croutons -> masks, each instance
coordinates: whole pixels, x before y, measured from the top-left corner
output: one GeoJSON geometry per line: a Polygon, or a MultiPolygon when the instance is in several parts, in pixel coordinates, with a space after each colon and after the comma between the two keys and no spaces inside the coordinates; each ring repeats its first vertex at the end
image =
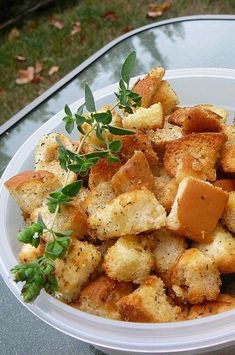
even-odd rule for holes
{"type": "Polygon", "coordinates": [[[185,239],[171,232],[164,228],[162,228],[152,234],[155,246],[153,250],[153,254],[155,259],[155,267],[157,275],[162,278],[166,286],[169,284],[170,272],[171,269],[179,255],[185,251],[187,247],[187,243],[185,239]]]}
{"type": "Polygon", "coordinates": [[[225,191],[230,192],[235,191],[235,179],[220,179],[213,182],[213,184],[214,186],[222,188],[225,191]]]}
{"type": "Polygon", "coordinates": [[[168,173],[172,177],[176,177],[179,182],[186,176],[193,176],[205,180],[213,181],[216,180],[216,171],[215,166],[221,150],[226,138],[224,134],[220,133],[193,133],[167,144],[164,160],[164,165],[168,173]]]}
{"type": "Polygon", "coordinates": [[[152,241],[149,237],[129,235],[130,236],[124,236],[119,238],[116,242],[108,251],[104,259],[104,270],[108,276],[119,281],[124,281],[126,282],[131,281],[138,284],[142,282],[150,273],[154,263],[154,259],[151,252],[152,241]]]}
{"type": "Polygon", "coordinates": [[[90,276],[95,270],[101,260],[101,256],[97,248],[93,245],[86,242],[79,241],[77,240],[73,240],[70,245],[66,256],[63,260],[57,259],[55,261],[55,274],[58,284],[58,291],[62,299],[69,302],[74,300],[78,298],[81,289],[88,281],[90,276]]]}
{"type": "Polygon", "coordinates": [[[148,108],[144,108],[142,107],[136,110],[136,112],[127,115],[123,121],[123,127],[129,129],[138,129],[142,130],[153,129],[162,128],[164,123],[164,119],[163,110],[161,103],[156,103],[148,108]]]}
{"type": "Polygon", "coordinates": [[[188,115],[188,111],[190,110],[190,107],[185,107],[183,108],[179,108],[172,113],[167,119],[169,123],[174,125],[181,126],[182,126],[184,121],[188,115]]]}
{"type": "Polygon", "coordinates": [[[160,84],[158,88],[153,97],[151,104],[155,103],[160,102],[163,108],[164,115],[168,115],[172,113],[172,112],[179,103],[179,100],[176,94],[167,81],[163,80],[160,84]]]}
{"type": "Polygon", "coordinates": [[[55,175],[47,171],[38,170],[40,171],[26,171],[16,175],[9,179],[5,184],[10,193],[15,199],[17,203],[21,209],[25,217],[28,217],[33,211],[35,209],[41,206],[44,200],[49,193],[57,189],[60,185],[59,181],[55,175]]]}
{"type": "Polygon", "coordinates": [[[146,133],[152,144],[153,148],[157,153],[159,157],[162,161],[164,156],[167,144],[172,141],[173,141],[182,137],[182,128],[171,124],[167,122],[169,121],[165,121],[164,126],[162,129],[152,130],[147,131],[146,133]]]}
{"type": "Polygon", "coordinates": [[[121,163],[117,162],[111,164],[106,160],[108,159],[100,159],[98,163],[91,167],[89,175],[89,188],[92,189],[99,185],[101,183],[110,181],[113,175],[117,172],[121,165],[121,163]]]}
{"type": "Polygon", "coordinates": [[[224,123],[228,120],[227,119],[229,112],[224,109],[220,107],[215,106],[210,104],[202,104],[199,106],[203,106],[202,107],[207,109],[217,114],[218,116],[219,114],[219,118],[222,123],[224,123]]]}
{"type": "Polygon", "coordinates": [[[61,167],[58,158],[58,143],[56,142],[56,138],[60,140],[65,147],[67,149],[71,151],[75,152],[76,148],[76,144],[72,142],[69,138],[59,133],[51,133],[42,137],[39,141],[35,150],[35,164],[36,170],[46,170],[53,173],[59,179],[61,186],[65,183],[69,184],[77,180],[77,174],[70,172],[68,180],[66,176],[67,175],[66,171],[61,167]]]}
{"type": "Polygon", "coordinates": [[[161,279],[155,276],[149,276],[141,286],[137,288],[134,292],[127,296],[124,296],[118,303],[118,308],[122,319],[126,321],[137,322],[147,322],[151,323],[168,322],[182,320],[183,316],[180,307],[172,305],[172,301],[166,296],[163,283],[161,279]]]}
{"type": "Polygon", "coordinates": [[[190,177],[184,179],[180,184],[170,214],[168,215],[166,224],[167,228],[180,235],[185,236],[193,240],[204,243],[209,243],[212,239],[212,232],[223,212],[228,200],[228,195],[225,191],[210,184],[194,178],[190,177]]]}
{"type": "Polygon", "coordinates": [[[227,231],[219,224],[215,229],[212,234],[212,238],[213,238],[212,242],[208,244],[194,243],[193,246],[197,248],[206,256],[212,258],[215,262],[220,273],[235,273],[235,239],[232,234],[227,231]]]}
{"type": "Polygon", "coordinates": [[[144,185],[148,189],[154,193],[155,191],[155,185],[154,178],[147,159],[144,153],[140,151],[136,151],[132,157],[114,174],[111,180],[112,186],[115,192],[119,194],[137,189],[144,185]]]}
{"type": "Polygon", "coordinates": [[[155,197],[154,194],[145,188],[121,194],[108,203],[101,209],[97,210],[93,215],[88,217],[89,230],[90,234],[97,237],[101,240],[103,240],[130,234],[138,234],[146,231],[158,229],[165,225],[166,219],[166,213],[163,207],[159,203],[155,197]]]}
{"type": "Polygon", "coordinates": [[[176,298],[180,300],[180,302],[190,302],[191,304],[195,304],[200,303],[207,300],[215,300],[219,294],[221,281],[220,282],[219,272],[213,259],[205,256],[196,248],[192,248],[187,250],[180,256],[175,264],[171,270],[171,279],[172,289],[175,294],[176,298]]]}
{"type": "Polygon", "coordinates": [[[201,132],[220,132],[222,129],[222,125],[220,121],[220,116],[219,116],[215,113],[202,107],[203,106],[196,106],[187,110],[187,115],[186,115],[182,125],[184,135],[185,134],[201,132]]]}
{"type": "MultiPolygon", "coordinates": [[[[76,237],[80,239],[87,235],[87,217],[83,209],[78,205],[74,202],[69,203],[71,204],[64,205],[60,207],[60,212],[59,212],[55,221],[53,229],[56,231],[64,233],[62,231],[72,230],[71,238],[75,238],[76,237]]],[[[47,206],[45,205],[41,207],[33,211],[33,212],[30,216],[31,222],[37,221],[39,213],[40,213],[46,226],[50,228],[53,222],[54,214],[50,213],[47,206]]],[[[45,232],[42,237],[46,242],[51,240],[52,236],[49,232],[45,232]]]]}
{"type": "Polygon", "coordinates": [[[193,320],[191,319],[196,319],[204,317],[221,313],[232,309],[235,308],[235,298],[227,294],[219,294],[219,295],[215,301],[209,301],[202,304],[195,305],[191,307],[189,314],[188,319],[193,320]]]}
{"type": "Polygon", "coordinates": [[[229,197],[228,202],[223,213],[222,220],[223,224],[232,232],[235,233],[235,191],[233,192],[229,192],[229,197]]]}
{"type": "Polygon", "coordinates": [[[159,87],[161,83],[161,81],[164,75],[165,71],[164,69],[160,67],[155,67],[157,68],[152,69],[143,79],[138,81],[134,86],[132,90],[137,93],[141,96],[141,106],[146,108],[150,106],[152,102],[154,95],[156,91],[159,87]]]}
{"type": "Polygon", "coordinates": [[[112,199],[116,197],[116,195],[113,190],[112,186],[110,182],[103,182],[98,185],[91,190],[87,196],[83,204],[83,206],[86,212],[89,216],[95,213],[99,208],[103,208],[107,202],[111,201],[112,199]]]}
{"type": "Polygon", "coordinates": [[[119,138],[118,138],[122,143],[123,144],[120,152],[120,155],[122,162],[125,162],[132,157],[135,151],[142,151],[145,155],[148,161],[151,168],[155,168],[158,164],[158,158],[157,154],[153,149],[150,141],[147,136],[147,135],[141,132],[136,132],[135,134],[127,136],[119,136],[119,138]]]}
{"type": "Polygon", "coordinates": [[[177,193],[179,184],[178,183],[175,178],[171,179],[170,177],[159,176],[161,177],[155,177],[155,193],[156,197],[161,205],[162,205],[168,213],[171,209],[175,199],[175,197],[177,193]]]}
{"type": "Polygon", "coordinates": [[[228,140],[225,144],[221,153],[220,161],[223,171],[229,173],[235,173],[235,127],[232,125],[223,125],[223,132],[226,136],[228,140]]]}
{"type": "Polygon", "coordinates": [[[19,262],[23,264],[26,263],[31,262],[35,260],[44,253],[44,244],[41,243],[37,248],[34,247],[30,244],[23,244],[23,245],[18,255],[19,262]]]}
{"type": "Polygon", "coordinates": [[[105,275],[101,275],[93,281],[86,285],[81,292],[79,299],[74,303],[70,304],[70,305],[83,311],[89,313],[99,316],[113,319],[120,320],[120,315],[118,311],[117,303],[119,299],[131,293],[133,289],[133,287],[131,283],[118,282],[118,281],[111,279],[105,275]]]}

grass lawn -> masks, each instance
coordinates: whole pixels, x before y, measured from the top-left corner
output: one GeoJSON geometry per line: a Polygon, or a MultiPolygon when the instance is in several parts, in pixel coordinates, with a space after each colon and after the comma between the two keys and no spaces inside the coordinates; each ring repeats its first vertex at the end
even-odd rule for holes
{"type": "MultiPolygon", "coordinates": [[[[1,108],[0,125],[39,95],[49,87],[112,39],[130,30],[152,22],[146,15],[148,11],[148,2],[143,0],[115,0],[111,1],[103,0],[67,0],[60,2],[43,11],[39,11],[35,14],[26,17],[23,22],[19,22],[14,25],[19,31],[15,38],[9,39],[9,33],[12,28],[8,28],[0,34],[0,104],[1,108]],[[41,70],[33,81],[23,85],[18,85],[16,81],[19,69],[25,69],[30,66],[35,66],[36,60],[42,64],[41,70]],[[53,74],[49,75],[48,72],[52,66],[60,67],[53,74]],[[27,60],[23,61],[16,60],[16,56],[23,56],[27,60]],[[78,26],[73,24],[80,21],[80,31],[78,26]],[[71,32],[74,28],[76,33],[72,36],[71,32]],[[57,24],[61,29],[54,26],[57,19],[57,24]],[[62,2],[67,4],[62,6],[62,2]]],[[[187,0],[173,0],[170,9],[153,21],[180,16],[209,13],[218,14],[235,14],[235,0],[199,0],[195,1],[187,0]]]]}

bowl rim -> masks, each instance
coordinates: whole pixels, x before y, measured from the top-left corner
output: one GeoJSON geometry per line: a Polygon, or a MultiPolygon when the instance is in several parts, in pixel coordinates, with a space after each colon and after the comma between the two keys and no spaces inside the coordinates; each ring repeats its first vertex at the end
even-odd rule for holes
{"type": "MultiPolygon", "coordinates": [[[[16,297],[26,308],[43,321],[60,331],[75,338],[85,341],[91,344],[116,350],[142,352],[149,353],[155,351],[158,344],[157,353],[170,353],[202,349],[215,346],[232,343],[235,339],[235,330],[228,326],[235,323],[235,310],[228,311],[217,315],[195,320],[189,320],[181,322],[163,323],[155,324],[126,322],[107,319],[88,314],[75,309],[61,302],[44,292],[34,304],[25,304],[20,297],[19,285],[15,284],[9,276],[9,271],[3,259],[6,245],[0,251],[0,271],[5,282],[11,291],[16,297]],[[85,324],[93,329],[92,325],[103,326],[106,332],[122,332],[126,330],[132,333],[132,339],[124,342],[122,337],[118,340],[111,339],[108,343],[105,336],[84,333],[83,329],[76,329],[76,332],[72,331],[71,326],[63,324],[61,319],[58,321],[53,318],[57,311],[68,314],[73,322],[78,318],[85,324]],[[180,336],[178,330],[182,331],[181,338],[184,334],[184,344],[166,343],[156,344],[159,340],[159,336],[163,336],[165,331],[172,335],[180,336]],[[207,340],[202,340],[199,346],[194,343],[199,341],[192,338],[191,342],[186,335],[186,331],[200,332],[202,328],[207,329],[207,340]],[[152,333],[147,335],[156,338],[155,342],[143,343],[139,343],[135,337],[146,331],[152,333]],[[215,330],[211,331],[212,325],[216,325],[216,337],[215,330]],[[63,325],[65,329],[60,328],[63,325]],[[138,344],[139,348],[135,349],[138,344]],[[46,314],[45,307],[48,312],[46,314]],[[224,330],[218,333],[221,329],[224,330]]],[[[63,116],[63,111],[60,111],[44,124],[30,136],[16,153],[9,163],[2,176],[0,183],[0,206],[2,213],[0,215],[0,227],[5,236],[7,232],[6,219],[6,208],[9,197],[7,192],[4,188],[4,181],[12,176],[11,169],[14,166],[16,170],[19,165],[19,158],[25,150],[30,149],[32,151],[39,138],[44,134],[52,131],[63,116]]],[[[181,68],[183,69],[166,70],[165,79],[200,78],[224,78],[228,80],[235,80],[235,70],[224,68],[181,68]]],[[[104,98],[112,92],[117,89],[118,82],[95,92],[94,95],[96,101],[104,98]]],[[[83,103],[83,98],[70,105],[72,112],[83,103]]],[[[11,250],[11,256],[17,262],[11,250]]],[[[134,83],[139,76],[132,79],[134,83]]]]}

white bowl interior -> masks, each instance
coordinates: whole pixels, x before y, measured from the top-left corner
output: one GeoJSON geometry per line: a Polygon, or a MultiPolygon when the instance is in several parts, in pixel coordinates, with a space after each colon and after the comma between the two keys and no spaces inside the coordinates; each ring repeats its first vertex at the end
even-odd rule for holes
{"type": "MultiPolygon", "coordinates": [[[[52,326],[76,338],[104,347],[129,351],[133,354],[138,352],[153,353],[163,352],[168,353],[175,351],[191,351],[195,349],[218,345],[226,342],[230,344],[235,336],[234,320],[235,316],[235,311],[231,311],[218,315],[199,320],[165,324],[139,324],[119,322],[105,319],[80,312],[58,301],[43,292],[36,302],[32,305],[24,305],[33,313],[52,326]]],[[[23,145],[17,152],[9,164],[2,177],[0,187],[0,229],[2,241],[0,251],[0,270],[3,277],[8,286],[20,301],[20,284],[16,285],[9,276],[9,271],[17,262],[16,258],[19,250],[19,244],[16,240],[15,235],[22,227],[23,223],[19,209],[4,187],[3,183],[12,176],[22,171],[33,168],[33,152],[39,138],[44,134],[55,131],[65,133],[62,122],[63,112],[59,112],[35,132],[23,145]]],[[[230,111],[230,123],[235,111],[235,102],[234,98],[235,88],[235,70],[219,69],[181,69],[167,72],[166,77],[179,97],[181,106],[193,105],[201,103],[208,103],[223,107],[230,111]]],[[[98,108],[106,104],[111,104],[115,101],[113,93],[117,88],[117,83],[94,93],[98,108]]],[[[72,112],[76,110],[83,102],[80,100],[71,105],[72,112]]]]}

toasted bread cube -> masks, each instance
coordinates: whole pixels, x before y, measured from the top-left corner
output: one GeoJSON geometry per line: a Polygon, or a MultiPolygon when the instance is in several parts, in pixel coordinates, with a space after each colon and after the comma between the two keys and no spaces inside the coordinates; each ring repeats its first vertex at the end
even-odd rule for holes
{"type": "Polygon", "coordinates": [[[227,294],[219,294],[219,295],[215,301],[211,301],[205,302],[202,304],[193,305],[190,310],[188,318],[189,320],[196,319],[206,317],[212,315],[218,314],[232,309],[235,308],[235,298],[227,294]]]}
{"type": "Polygon", "coordinates": [[[38,170],[40,171],[26,171],[16,175],[9,179],[5,184],[10,193],[14,198],[21,209],[25,217],[28,217],[32,213],[34,209],[40,207],[49,193],[59,188],[60,184],[59,180],[53,173],[46,171],[38,170]]]}
{"type": "Polygon", "coordinates": [[[232,234],[227,231],[219,224],[215,229],[212,234],[213,238],[212,242],[208,244],[194,243],[193,246],[198,249],[206,256],[212,258],[215,262],[220,273],[224,274],[231,273],[235,273],[235,239],[232,234]]]}
{"type": "Polygon", "coordinates": [[[139,284],[149,275],[154,264],[154,260],[153,256],[151,252],[152,241],[150,238],[141,236],[130,235],[128,236],[124,236],[119,238],[116,242],[108,251],[104,259],[104,269],[107,275],[112,278],[117,280],[126,282],[131,281],[135,283],[139,284]]]}
{"type": "Polygon", "coordinates": [[[201,104],[200,106],[213,112],[220,116],[219,118],[222,123],[226,123],[228,116],[229,113],[223,108],[219,107],[209,104],[201,104]]]}
{"type": "Polygon", "coordinates": [[[177,105],[179,104],[179,100],[176,94],[167,81],[163,80],[160,84],[158,88],[153,97],[151,104],[153,104],[159,102],[162,104],[164,115],[168,115],[172,113],[177,105]]]}
{"type": "Polygon", "coordinates": [[[77,299],[80,293],[82,287],[88,282],[90,275],[94,272],[98,265],[101,259],[101,256],[98,250],[94,245],[74,239],[69,247],[67,254],[63,260],[59,259],[55,259],[55,274],[58,284],[58,291],[62,299],[69,302],[77,299]]]}
{"type": "Polygon", "coordinates": [[[93,189],[101,183],[106,182],[110,182],[110,181],[112,177],[118,170],[121,166],[120,162],[111,163],[111,165],[105,158],[99,160],[98,163],[91,167],[89,175],[89,187],[91,190],[93,189]]]}
{"type": "Polygon", "coordinates": [[[164,69],[160,67],[155,67],[157,68],[152,69],[143,79],[138,81],[134,86],[132,90],[137,93],[141,96],[141,106],[146,108],[150,106],[154,95],[156,91],[159,87],[161,83],[161,81],[164,75],[165,71],[164,69]]]}
{"type": "Polygon", "coordinates": [[[170,273],[171,269],[175,263],[176,259],[187,249],[187,243],[185,238],[179,236],[171,232],[164,228],[162,228],[157,231],[153,233],[154,241],[155,246],[153,250],[153,254],[155,259],[155,267],[157,275],[162,278],[166,286],[169,284],[170,277],[170,273]]]}
{"type": "Polygon", "coordinates": [[[183,127],[183,133],[187,134],[191,133],[206,132],[220,132],[222,129],[222,124],[220,121],[220,116],[219,116],[215,113],[202,107],[203,106],[196,106],[189,109],[188,110],[187,114],[183,122],[182,129],[183,127]]]}
{"type": "Polygon", "coordinates": [[[140,151],[136,151],[132,157],[114,174],[111,180],[112,187],[117,194],[119,194],[137,189],[142,186],[144,186],[148,189],[154,193],[155,191],[155,185],[154,178],[147,159],[144,153],[140,151]]]}
{"type": "Polygon", "coordinates": [[[67,149],[71,151],[75,152],[76,148],[76,144],[74,143],[68,138],[62,134],[58,133],[49,133],[51,134],[44,135],[38,142],[37,146],[35,150],[35,164],[36,170],[46,170],[53,173],[56,177],[57,175],[62,187],[65,182],[69,184],[77,180],[77,174],[70,172],[69,178],[67,180],[67,174],[65,170],[61,168],[58,158],[58,143],[56,142],[56,138],[60,140],[65,147],[67,149]]]}
{"type": "MultiPolygon", "coordinates": [[[[70,202],[72,203],[66,205],[62,205],[55,221],[53,229],[55,231],[63,233],[63,231],[72,230],[71,238],[75,238],[75,237],[80,239],[87,235],[87,216],[83,209],[79,205],[74,202],[70,202]]],[[[54,214],[49,212],[48,207],[45,205],[37,209],[36,208],[30,216],[30,220],[33,222],[37,220],[40,213],[46,226],[50,228],[53,223],[54,219],[54,214]]],[[[49,232],[45,232],[42,237],[43,240],[47,242],[52,240],[52,236],[49,232]]]]}
{"type": "Polygon", "coordinates": [[[235,233],[235,192],[229,192],[229,197],[228,202],[223,213],[223,217],[222,219],[223,223],[231,232],[235,233]]]}
{"type": "Polygon", "coordinates": [[[216,171],[215,166],[221,150],[224,144],[226,137],[221,133],[193,133],[167,144],[164,160],[164,165],[169,175],[176,178],[180,181],[187,176],[193,176],[205,180],[213,181],[216,180],[216,171]]]}
{"type": "Polygon", "coordinates": [[[190,107],[186,107],[182,108],[179,108],[174,111],[167,119],[169,123],[175,125],[179,126],[183,126],[184,119],[185,120],[188,116],[188,112],[190,109],[190,107]]]}
{"type": "Polygon", "coordinates": [[[175,200],[170,213],[167,218],[167,222],[166,224],[167,228],[180,235],[185,236],[195,241],[206,243],[212,241],[213,237],[212,233],[218,222],[228,201],[228,195],[225,191],[210,184],[191,177],[183,179],[179,186],[178,191],[176,195],[175,200]]]}
{"type": "Polygon", "coordinates": [[[31,262],[37,259],[38,257],[43,255],[44,251],[44,244],[41,243],[37,248],[32,246],[31,244],[23,244],[23,245],[18,255],[19,262],[23,264],[26,263],[31,262]]]}
{"type": "Polygon", "coordinates": [[[142,107],[138,109],[134,113],[127,115],[123,121],[123,127],[129,129],[138,129],[142,130],[153,129],[162,128],[164,123],[164,119],[163,110],[161,103],[157,103],[147,108],[142,108],[142,107]]]}
{"type": "Polygon", "coordinates": [[[235,179],[218,179],[220,180],[216,180],[213,184],[214,186],[222,188],[225,191],[230,192],[235,191],[235,179]]]}
{"type": "Polygon", "coordinates": [[[177,193],[179,184],[178,183],[175,178],[171,179],[169,176],[165,177],[163,176],[159,176],[161,177],[155,177],[155,193],[156,197],[161,205],[164,207],[167,212],[171,212],[170,211],[172,207],[177,193]]]}
{"type": "Polygon", "coordinates": [[[182,302],[188,302],[192,304],[196,304],[208,300],[215,300],[219,294],[221,281],[220,279],[219,272],[213,259],[205,256],[196,248],[192,248],[187,250],[178,258],[176,263],[173,267],[171,271],[171,279],[172,289],[174,292],[176,297],[182,302]]]}
{"type": "Polygon", "coordinates": [[[110,182],[103,182],[98,185],[91,190],[87,196],[83,204],[83,206],[86,212],[89,216],[95,213],[99,208],[103,208],[107,202],[111,201],[112,199],[116,197],[116,195],[114,191],[110,182]]]}
{"type": "Polygon", "coordinates": [[[152,130],[147,131],[146,133],[151,142],[153,148],[157,153],[160,159],[163,160],[167,144],[172,141],[173,141],[182,137],[182,128],[171,124],[167,122],[169,121],[165,121],[164,126],[162,129],[152,130]]]}
{"type": "Polygon", "coordinates": [[[111,279],[105,275],[101,275],[94,280],[87,284],[82,290],[79,298],[76,302],[69,304],[72,306],[81,310],[82,311],[102,317],[120,320],[120,315],[118,311],[117,302],[124,296],[128,295],[133,291],[133,287],[131,283],[118,282],[118,281],[111,279]]]}
{"type": "Polygon", "coordinates": [[[222,151],[221,154],[220,160],[221,166],[224,172],[235,173],[235,140],[230,142],[231,141],[226,142],[222,151]]]}
{"type": "Polygon", "coordinates": [[[123,144],[121,150],[120,155],[122,162],[125,162],[132,157],[135,151],[142,151],[145,155],[148,161],[151,168],[151,169],[155,168],[158,164],[158,158],[157,154],[153,149],[150,141],[148,138],[148,136],[141,132],[136,132],[135,134],[127,136],[119,136],[118,140],[121,140],[122,144],[123,144]]]}
{"type": "Polygon", "coordinates": [[[142,285],[141,285],[133,292],[131,294],[120,299],[118,303],[119,312],[122,319],[126,321],[137,322],[145,322],[152,323],[169,322],[183,320],[183,315],[180,307],[172,305],[172,301],[166,296],[165,292],[164,285],[161,279],[156,276],[149,276],[142,285]]]}
{"type": "Polygon", "coordinates": [[[147,231],[156,230],[165,225],[166,219],[166,213],[163,207],[159,203],[155,197],[154,194],[145,188],[121,194],[105,205],[103,209],[99,209],[93,215],[88,217],[89,231],[91,235],[96,236],[101,240],[109,239],[130,234],[138,234],[147,231]]]}

